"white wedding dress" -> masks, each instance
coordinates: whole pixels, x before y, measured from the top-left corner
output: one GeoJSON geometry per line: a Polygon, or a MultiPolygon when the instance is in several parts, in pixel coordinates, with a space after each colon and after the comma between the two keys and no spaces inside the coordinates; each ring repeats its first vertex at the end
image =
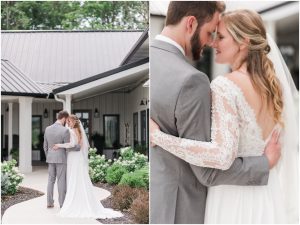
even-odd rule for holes
{"type": "MultiPolygon", "coordinates": [[[[82,149],[84,148],[88,148],[88,146],[82,146],[80,151],[72,151],[68,152],[67,159],[67,190],[65,199],[62,207],[59,213],[60,216],[64,217],[87,218],[101,219],[119,217],[123,216],[122,213],[103,207],[99,199],[97,199],[94,193],[94,187],[90,179],[88,171],[87,155],[84,154],[87,153],[88,149],[82,149]]],[[[73,130],[69,128],[70,132],[70,143],[58,144],[59,147],[64,148],[73,148],[78,142],[77,136],[73,130]]]]}
{"type": "MultiPolygon", "coordinates": [[[[259,156],[263,154],[265,146],[270,136],[265,140],[263,140],[262,130],[257,123],[254,111],[246,100],[241,89],[232,81],[226,77],[220,76],[211,82],[212,98],[212,119],[211,142],[204,142],[184,139],[166,134],[158,130],[152,134],[152,142],[158,145],[178,157],[196,166],[215,168],[225,170],[231,166],[236,157],[259,156]]],[[[281,184],[277,166],[270,171],[268,185],[264,186],[244,186],[222,185],[208,188],[208,194],[206,204],[205,223],[279,223],[286,223],[293,218],[288,218],[288,210],[284,201],[285,194],[281,188],[281,184]]],[[[277,124],[273,130],[280,128],[277,124]]],[[[286,170],[285,176],[289,175],[286,170]]]]}

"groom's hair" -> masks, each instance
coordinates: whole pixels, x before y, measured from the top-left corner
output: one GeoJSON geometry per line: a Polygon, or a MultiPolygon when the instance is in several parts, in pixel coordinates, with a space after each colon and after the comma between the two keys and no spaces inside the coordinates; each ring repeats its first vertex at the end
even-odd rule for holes
{"type": "Polygon", "coordinates": [[[212,19],[215,12],[219,12],[221,13],[225,11],[225,3],[221,1],[171,1],[168,8],[166,19],[166,26],[171,25],[175,25],[179,23],[183,17],[188,16],[195,16],[195,19],[196,17],[198,23],[198,27],[203,25],[204,23],[208,22],[212,19]]]}
{"type": "Polygon", "coordinates": [[[68,118],[69,117],[69,113],[65,110],[63,110],[59,112],[57,116],[57,119],[60,120],[64,118],[68,118]]]}

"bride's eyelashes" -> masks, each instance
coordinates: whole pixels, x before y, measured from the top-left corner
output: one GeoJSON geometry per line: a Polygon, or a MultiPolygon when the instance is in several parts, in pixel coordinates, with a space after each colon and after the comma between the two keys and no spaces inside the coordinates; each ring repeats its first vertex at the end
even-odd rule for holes
{"type": "Polygon", "coordinates": [[[216,35],[216,39],[219,40],[225,39],[224,38],[224,36],[218,32],[216,35]]]}

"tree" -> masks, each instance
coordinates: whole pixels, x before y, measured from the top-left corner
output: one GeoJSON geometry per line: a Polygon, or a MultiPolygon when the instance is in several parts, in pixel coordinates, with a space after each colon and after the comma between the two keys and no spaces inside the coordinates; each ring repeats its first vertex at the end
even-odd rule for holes
{"type": "Polygon", "coordinates": [[[1,1],[1,30],[17,30],[21,29],[26,30],[53,30],[51,29],[60,30],[85,30],[108,29],[144,29],[148,27],[149,13],[149,2],[143,1],[85,1],[83,2],[75,1],[1,1]]]}

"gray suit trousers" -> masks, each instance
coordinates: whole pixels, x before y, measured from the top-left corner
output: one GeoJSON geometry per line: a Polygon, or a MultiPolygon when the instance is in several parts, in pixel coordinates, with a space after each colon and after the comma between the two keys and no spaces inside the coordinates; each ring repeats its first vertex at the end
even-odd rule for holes
{"type": "Polygon", "coordinates": [[[59,163],[49,163],[48,166],[48,174],[49,174],[48,178],[47,197],[47,201],[48,205],[52,205],[54,204],[53,193],[54,189],[54,185],[57,177],[57,181],[59,200],[59,204],[61,208],[63,204],[65,199],[66,191],[66,174],[67,164],[59,163]]]}

